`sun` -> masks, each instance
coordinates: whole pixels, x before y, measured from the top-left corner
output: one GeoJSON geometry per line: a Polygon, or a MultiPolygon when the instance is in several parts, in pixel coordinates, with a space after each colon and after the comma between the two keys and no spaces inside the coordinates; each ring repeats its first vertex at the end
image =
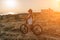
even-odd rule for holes
{"type": "Polygon", "coordinates": [[[7,8],[15,8],[17,6],[17,2],[14,0],[6,0],[6,2],[5,3],[7,8]]]}

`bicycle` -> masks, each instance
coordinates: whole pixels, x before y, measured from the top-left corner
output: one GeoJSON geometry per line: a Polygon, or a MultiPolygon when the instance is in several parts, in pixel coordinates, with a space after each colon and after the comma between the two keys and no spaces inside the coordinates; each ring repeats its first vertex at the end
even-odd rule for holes
{"type": "Polygon", "coordinates": [[[35,22],[31,25],[28,27],[27,20],[26,23],[21,25],[20,28],[21,33],[25,34],[29,33],[28,32],[30,26],[30,30],[36,35],[40,35],[42,32],[42,27],[38,24],[34,24],[35,22]]]}

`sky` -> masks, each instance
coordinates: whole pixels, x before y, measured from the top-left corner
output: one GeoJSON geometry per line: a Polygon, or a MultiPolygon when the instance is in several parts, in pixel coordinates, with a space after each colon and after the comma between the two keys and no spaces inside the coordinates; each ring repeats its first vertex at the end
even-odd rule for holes
{"type": "Polygon", "coordinates": [[[14,12],[23,13],[29,11],[27,10],[31,8],[34,12],[35,11],[40,12],[41,9],[46,9],[50,8],[56,11],[60,11],[60,9],[59,0],[14,0],[10,2],[10,0],[0,0],[0,13],[4,12],[2,13],[7,12],[14,12]],[[15,4],[14,5],[14,3],[15,3],[15,4]]]}

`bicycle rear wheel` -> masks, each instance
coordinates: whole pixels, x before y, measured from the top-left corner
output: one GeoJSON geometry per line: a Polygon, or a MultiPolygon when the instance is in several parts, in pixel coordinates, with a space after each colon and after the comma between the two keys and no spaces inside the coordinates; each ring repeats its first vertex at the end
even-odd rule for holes
{"type": "Polygon", "coordinates": [[[32,30],[35,35],[40,35],[42,33],[42,29],[40,25],[36,24],[37,25],[34,25],[32,30]]]}

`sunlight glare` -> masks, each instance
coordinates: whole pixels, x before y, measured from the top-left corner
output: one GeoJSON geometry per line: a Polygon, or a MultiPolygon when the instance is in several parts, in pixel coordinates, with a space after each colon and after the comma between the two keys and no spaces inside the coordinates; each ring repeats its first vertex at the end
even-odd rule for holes
{"type": "Polygon", "coordinates": [[[6,14],[16,14],[13,12],[9,12],[6,14]]]}
{"type": "Polygon", "coordinates": [[[59,8],[59,4],[60,4],[59,1],[60,3],[60,0],[53,0],[53,5],[57,10],[59,8]]]}
{"type": "Polygon", "coordinates": [[[13,8],[17,6],[17,2],[14,0],[6,0],[6,2],[5,3],[8,8],[13,8]]]}
{"type": "Polygon", "coordinates": [[[56,0],[57,2],[60,1],[60,0],[56,0]]]}

